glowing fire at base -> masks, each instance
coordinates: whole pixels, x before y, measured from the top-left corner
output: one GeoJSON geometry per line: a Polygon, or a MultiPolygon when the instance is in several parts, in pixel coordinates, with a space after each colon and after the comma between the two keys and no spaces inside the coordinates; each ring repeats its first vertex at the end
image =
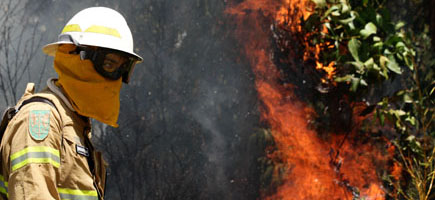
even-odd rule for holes
{"type": "MultiPolygon", "coordinates": [[[[307,3],[302,0],[289,1],[269,0],[247,0],[242,3],[233,6],[226,11],[237,19],[237,28],[236,33],[241,40],[256,77],[256,86],[259,98],[263,104],[261,108],[262,120],[267,122],[272,132],[278,151],[270,155],[271,159],[277,158],[285,163],[287,167],[283,184],[278,189],[276,194],[268,197],[268,199],[325,199],[329,200],[342,199],[364,198],[368,200],[383,199],[385,195],[376,172],[375,160],[385,161],[384,156],[371,145],[344,139],[345,136],[332,136],[326,139],[320,139],[315,131],[308,128],[310,117],[313,111],[293,94],[291,85],[282,85],[279,71],[271,60],[270,45],[270,25],[263,23],[269,19],[280,22],[287,20],[295,19],[295,17],[285,15],[285,10],[293,10],[297,18],[307,15],[301,11],[307,3]]],[[[317,67],[327,70],[332,74],[334,70],[332,63],[325,67],[319,63],[317,67]]],[[[295,26],[294,31],[300,29],[295,26]]]]}

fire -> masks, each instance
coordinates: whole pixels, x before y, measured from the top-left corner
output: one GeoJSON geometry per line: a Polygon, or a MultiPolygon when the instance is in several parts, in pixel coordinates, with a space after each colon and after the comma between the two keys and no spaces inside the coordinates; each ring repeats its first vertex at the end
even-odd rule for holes
{"type": "MultiPolygon", "coordinates": [[[[335,62],[331,62],[327,65],[325,65],[318,60],[320,60],[320,56],[319,56],[322,50],[326,48],[333,48],[333,45],[331,45],[328,43],[324,44],[319,44],[315,45],[314,50],[314,57],[316,64],[316,69],[325,71],[326,73],[326,79],[324,78],[322,78],[322,82],[324,83],[328,81],[326,80],[333,80],[333,76],[335,75],[336,70],[335,66],[335,62]]],[[[305,53],[304,60],[307,60],[309,56],[309,51],[309,50],[313,51],[313,48],[310,47],[307,40],[305,42],[306,48],[308,51],[306,52],[305,53]]],[[[324,32],[327,32],[326,28],[325,30],[324,28],[324,32]]],[[[335,84],[335,82],[331,82],[334,84],[335,84]]]]}
{"type": "MultiPolygon", "coordinates": [[[[275,21],[279,23],[280,24],[285,24],[290,22],[294,22],[297,23],[299,18],[304,17],[302,18],[307,19],[310,14],[312,13],[311,11],[307,9],[313,6],[313,2],[304,0],[296,0],[298,1],[290,0],[284,0],[281,5],[282,5],[275,16],[275,21]]],[[[300,23],[292,27],[298,27],[295,30],[301,31],[302,26],[301,28],[300,23]]]]}
{"type": "MultiPolygon", "coordinates": [[[[376,171],[376,164],[385,163],[386,157],[374,145],[351,139],[356,132],[357,128],[346,136],[333,134],[328,138],[319,138],[318,133],[309,128],[309,123],[314,112],[311,108],[295,96],[293,92],[293,86],[282,84],[282,76],[273,61],[272,46],[270,24],[277,23],[289,25],[288,29],[295,32],[302,30],[298,20],[309,16],[310,10],[303,9],[312,5],[310,0],[247,0],[241,3],[230,6],[226,11],[236,19],[237,28],[235,32],[242,42],[246,56],[249,60],[255,75],[255,82],[259,98],[262,103],[261,112],[261,120],[267,122],[272,132],[278,151],[269,155],[272,160],[281,160],[286,164],[287,170],[284,176],[284,182],[277,190],[276,194],[266,197],[270,199],[293,199],[297,200],[306,199],[345,199],[364,198],[368,200],[379,200],[384,199],[385,193],[376,171]]],[[[328,78],[332,78],[335,71],[334,62],[324,65],[318,61],[315,67],[325,71],[328,78]]],[[[323,48],[327,48],[332,44],[322,44],[313,49],[309,49],[305,56],[314,55],[317,62],[323,48]]]]}
{"type": "MultiPolygon", "coordinates": [[[[301,17],[305,20],[311,15],[315,5],[312,0],[285,0],[282,4],[275,17],[275,22],[280,25],[280,27],[291,31],[292,32],[302,32],[302,27],[300,21],[301,17]]],[[[316,69],[326,72],[326,77],[322,78],[322,82],[325,83],[329,81],[334,85],[333,77],[335,74],[335,62],[331,62],[326,65],[320,62],[320,55],[321,51],[328,48],[332,48],[336,47],[328,42],[316,44],[314,45],[310,44],[310,39],[313,33],[306,33],[301,40],[305,47],[304,58],[305,61],[309,59],[314,59],[316,63],[316,69]]],[[[323,26],[321,32],[327,35],[328,31],[326,26],[323,26]]]]}
{"type": "MultiPolygon", "coordinates": [[[[318,61],[316,61],[316,69],[320,70],[324,70],[327,74],[327,78],[330,80],[332,80],[333,76],[335,73],[335,66],[334,68],[335,63],[334,62],[330,62],[327,66],[325,66],[321,63],[318,61]]],[[[324,83],[327,81],[324,79],[322,79],[322,82],[324,83]]]]}

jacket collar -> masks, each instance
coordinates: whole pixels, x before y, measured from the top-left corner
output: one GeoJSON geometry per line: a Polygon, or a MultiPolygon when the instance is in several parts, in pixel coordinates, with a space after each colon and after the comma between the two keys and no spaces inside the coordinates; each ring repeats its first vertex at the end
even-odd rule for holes
{"type": "Polygon", "coordinates": [[[60,98],[69,109],[75,112],[74,108],[72,107],[71,103],[68,99],[64,94],[62,89],[55,84],[55,80],[56,81],[58,80],[55,78],[49,78],[47,81],[47,85],[50,90],[60,98]]]}

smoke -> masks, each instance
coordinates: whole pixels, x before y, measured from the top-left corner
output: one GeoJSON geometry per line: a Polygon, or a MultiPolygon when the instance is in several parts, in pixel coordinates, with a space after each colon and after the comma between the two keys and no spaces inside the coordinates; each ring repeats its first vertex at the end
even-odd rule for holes
{"type": "Polygon", "coordinates": [[[204,94],[202,98],[196,100],[197,108],[191,112],[195,120],[200,124],[202,128],[208,136],[209,140],[202,148],[207,157],[209,163],[206,169],[210,175],[207,181],[207,191],[213,193],[222,195],[224,199],[230,199],[228,193],[230,185],[229,186],[230,181],[225,172],[226,168],[229,164],[226,155],[229,153],[227,149],[230,143],[225,138],[230,136],[224,134],[221,129],[222,125],[220,124],[222,119],[218,119],[223,105],[228,105],[232,104],[231,100],[234,95],[228,92],[224,92],[225,88],[218,87],[215,85],[210,85],[206,83],[201,85],[200,91],[204,94]]]}
{"type": "Polygon", "coordinates": [[[214,118],[208,114],[210,111],[213,112],[211,107],[214,107],[214,100],[206,99],[204,102],[203,109],[193,111],[193,116],[205,131],[210,134],[210,143],[202,148],[206,155],[210,164],[208,171],[208,173],[212,174],[207,181],[207,190],[213,193],[220,193],[220,191],[228,191],[227,185],[228,179],[225,174],[225,149],[226,143],[223,138],[223,134],[218,130],[216,122],[214,118]]]}

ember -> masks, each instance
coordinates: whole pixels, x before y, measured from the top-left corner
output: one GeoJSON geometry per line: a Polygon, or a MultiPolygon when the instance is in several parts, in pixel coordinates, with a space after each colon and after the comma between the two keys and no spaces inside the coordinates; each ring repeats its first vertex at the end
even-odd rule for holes
{"type": "MultiPolygon", "coordinates": [[[[258,96],[262,104],[261,110],[262,120],[266,122],[271,129],[278,151],[269,155],[272,160],[281,160],[286,164],[287,168],[284,178],[284,182],[273,195],[266,197],[270,199],[345,199],[362,198],[374,200],[379,199],[384,199],[385,193],[376,171],[376,164],[385,164],[387,157],[372,144],[354,139],[358,128],[358,123],[354,123],[353,129],[344,135],[330,133],[328,137],[320,138],[318,133],[309,127],[314,111],[294,94],[295,88],[292,84],[283,84],[283,75],[274,62],[274,56],[271,49],[276,49],[273,45],[278,44],[272,42],[273,32],[270,27],[275,25],[297,35],[301,30],[300,19],[306,18],[311,12],[304,8],[312,8],[312,2],[308,0],[287,0],[283,1],[275,0],[248,0],[231,7],[226,11],[236,18],[237,28],[236,33],[242,42],[246,54],[255,73],[258,96]]],[[[312,66],[303,66],[325,71],[327,75],[321,81],[331,81],[334,74],[334,61],[325,65],[319,61],[319,55],[323,48],[328,48],[331,44],[320,44],[311,49],[306,40],[301,42],[306,51],[301,58],[293,59],[314,59],[316,64],[312,66]]],[[[349,120],[359,120],[357,116],[349,120]]],[[[309,35],[303,37],[308,40],[309,35]]],[[[285,46],[278,49],[289,48],[285,46]]]]}

